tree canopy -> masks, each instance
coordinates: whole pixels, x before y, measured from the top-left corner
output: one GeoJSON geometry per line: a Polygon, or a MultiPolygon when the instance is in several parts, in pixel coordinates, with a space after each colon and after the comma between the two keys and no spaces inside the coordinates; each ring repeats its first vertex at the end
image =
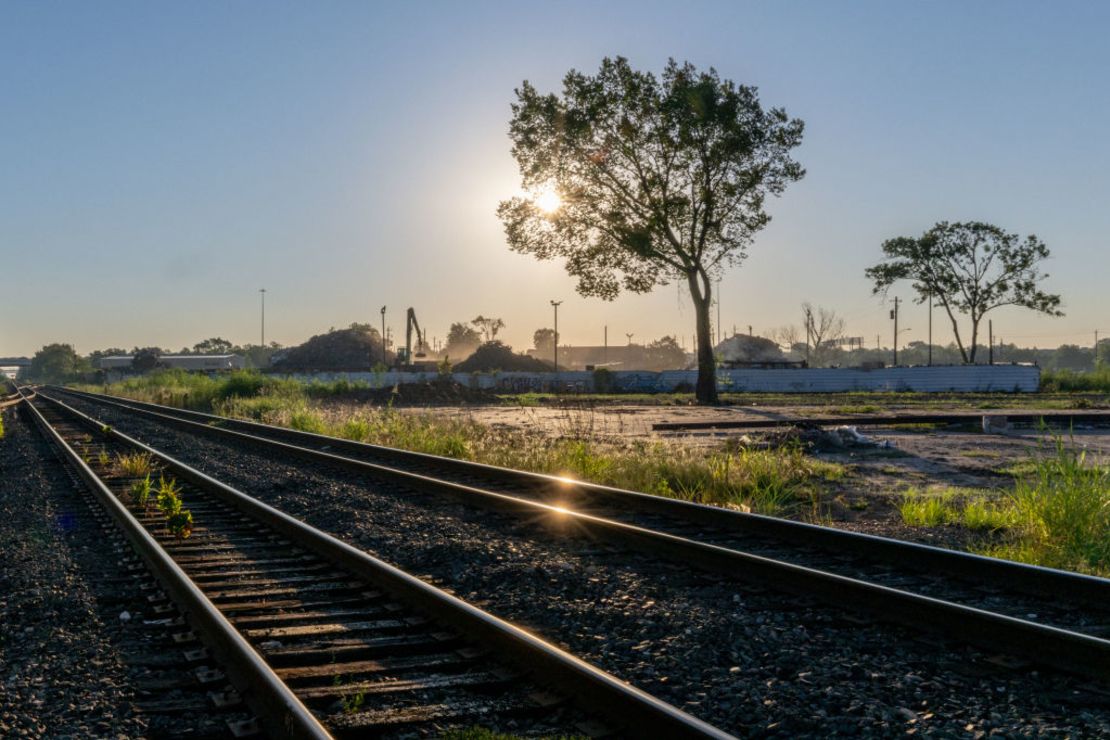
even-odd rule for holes
{"type": "Polygon", "coordinates": [[[447,336],[444,351],[446,356],[458,358],[464,358],[473,352],[482,342],[481,334],[475,329],[461,322],[451,323],[447,336]]]}
{"type": "Polygon", "coordinates": [[[227,354],[233,351],[235,347],[233,343],[220,337],[212,337],[204,340],[195,344],[192,349],[193,353],[197,354],[206,355],[227,354]]]}
{"type": "Polygon", "coordinates": [[[89,363],[77,354],[72,345],[68,344],[54,343],[45,346],[32,356],[30,364],[21,375],[29,379],[49,383],[59,383],[71,380],[90,369],[89,363]]]}
{"type": "Polygon", "coordinates": [[[496,336],[499,330],[505,327],[505,323],[501,318],[493,317],[485,317],[481,315],[470,321],[481,333],[487,343],[496,340],[496,336]]]}
{"type": "Polygon", "coordinates": [[[1060,296],[1042,291],[1038,286],[1049,275],[1040,271],[1038,264],[1049,256],[1049,249],[1034,234],[1023,238],[991,224],[976,222],[955,223],[939,222],[920,237],[898,237],[885,241],[882,246],[884,261],[867,269],[864,274],[874,282],[874,293],[885,293],[900,280],[911,280],[918,304],[930,298],[940,303],[950,319],[956,342],[965,363],[975,363],[980,321],[986,313],[1002,306],[1018,306],[1054,316],[1062,316],[1060,296]],[[956,314],[966,314],[970,320],[970,344],[966,347],[956,314]]]}
{"type": "Polygon", "coordinates": [[[557,198],[518,197],[502,202],[498,209],[511,249],[543,259],[564,258],[581,294],[611,300],[623,289],[641,293],[673,280],[686,280],[695,309],[699,367],[697,394],[702,403],[717,400],[709,312],[712,282],[724,268],[740,263],[755,234],[770,221],[763,202],[805,174],[789,152],[802,141],[803,123],[778,108],[762,108],[755,88],[721,79],[714,68],[704,72],[670,59],[661,76],[633,70],[625,58],[604,59],[596,76],[572,70],[564,78],[562,95],[542,94],[527,81],[515,92],[510,133],[524,188],[536,195],[552,188],[557,198]]]}

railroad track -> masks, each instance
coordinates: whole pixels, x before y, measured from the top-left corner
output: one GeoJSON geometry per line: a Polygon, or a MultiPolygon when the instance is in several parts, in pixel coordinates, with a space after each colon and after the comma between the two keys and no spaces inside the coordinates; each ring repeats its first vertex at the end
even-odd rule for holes
{"type": "Polygon", "coordinates": [[[1110,678],[1110,580],[1010,562],[895,540],[727,510],[589,484],[342,440],[303,432],[125,400],[67,391],[71,395],[115,412],[208,436],[223,443],[251,445],[266,453],[325,465],[521,516],[536,522],[545,520],[557,530],[613,542],[742,581],[753,581],[915,628],[941,632],[960,641],[1106,681],[1110,678]]]}
{"type": "MultiPolygon", "coordinates": [[[[5,380],[3,387],[6,392],[0,396],[0,409],[14,406],[24,399],[19,392],[15,384],[8,380],[5,380]]],[[[30,392],[33,396],[33,391],[30,392]]]]}
{"type": "MultiPolygon", "coordinates": [[[[256,713],[260,730],[274,737],[391,736],[412,738],[476,724],[524,734],[571,734],[726,738],[730,736],[610,676],[528,633],[294,519],[43,394],[25,404],[34,421],[105,507],[172,601],[223,667],[242,699],[256,713]],[[161,487],[167,506],[162,512],[145,499],[145,478],[124,472],[123,456],[144,456],[161,487]],[[170,528],[171,498],[183,503],[193,520],[175,533],[170,528]],[[164,490],[177,487],[172,498],[164,490]]],[[[248,734],[256,729],[248,722],[230,728],[233,734],[248,734]]],[[[238,697],[215,694],[212,702],[233,704],[238,697]]]]}

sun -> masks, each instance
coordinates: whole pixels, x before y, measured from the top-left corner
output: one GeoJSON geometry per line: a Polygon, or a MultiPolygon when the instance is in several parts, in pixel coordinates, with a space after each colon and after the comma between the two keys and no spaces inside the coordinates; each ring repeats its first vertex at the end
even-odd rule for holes
{"type": "Polygon", "coordinates": [[[557,211],[562,204],[562,200],[556,190],[554,185],[548,184],[534,194],[532,199],[534,204],[545,214],[551,214],[557,211]]]}

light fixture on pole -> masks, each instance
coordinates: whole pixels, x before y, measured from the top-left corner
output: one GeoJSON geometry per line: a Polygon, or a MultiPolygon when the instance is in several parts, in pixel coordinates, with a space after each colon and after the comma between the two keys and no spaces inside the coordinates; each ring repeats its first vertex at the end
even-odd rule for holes
{"type": "Polygon", "coordinates": [[[558,373],[558,344],[559,340],[558,325],[558,307],[564,301],[559,301],[551,300],[550,303],[554,310],[554,364],[555,372],[558,373]]]}
{"type": "Polygon", "coordinates": [[[261,346],[265,348],[265,296],[266,290],[264,287],[259,290],[261,298],[261,346]]]}

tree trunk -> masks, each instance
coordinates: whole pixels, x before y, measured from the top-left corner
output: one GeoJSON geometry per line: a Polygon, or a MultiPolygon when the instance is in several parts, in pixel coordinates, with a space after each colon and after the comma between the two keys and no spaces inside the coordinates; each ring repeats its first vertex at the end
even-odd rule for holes
{"type": "Polygon", "coordinates": [[[957,345],[965,364],[969,363],[969,357],[961,338],[957,320],[950,307],[944,302],[944,307],[952,325],[954,337],[956,341],[957,345]]]}
{"type": "Polygon", "coordinates": [[[711,287],[708,280],[704,280],[704,286],[699,284],[698,273],[692,273],[687,276],[696,317],[698,376],[696,386],[696,400],[702,404],[716,404],[718,400],[715,375],[716,365],[712,344],[710,318],[711,296],[711,287]]]}
{"type": "Polygon", "coordinates": [[[975,364],[979,320],[973,316],[972,319],[972,330],[970,347],[969,364],[975,364]]]}

